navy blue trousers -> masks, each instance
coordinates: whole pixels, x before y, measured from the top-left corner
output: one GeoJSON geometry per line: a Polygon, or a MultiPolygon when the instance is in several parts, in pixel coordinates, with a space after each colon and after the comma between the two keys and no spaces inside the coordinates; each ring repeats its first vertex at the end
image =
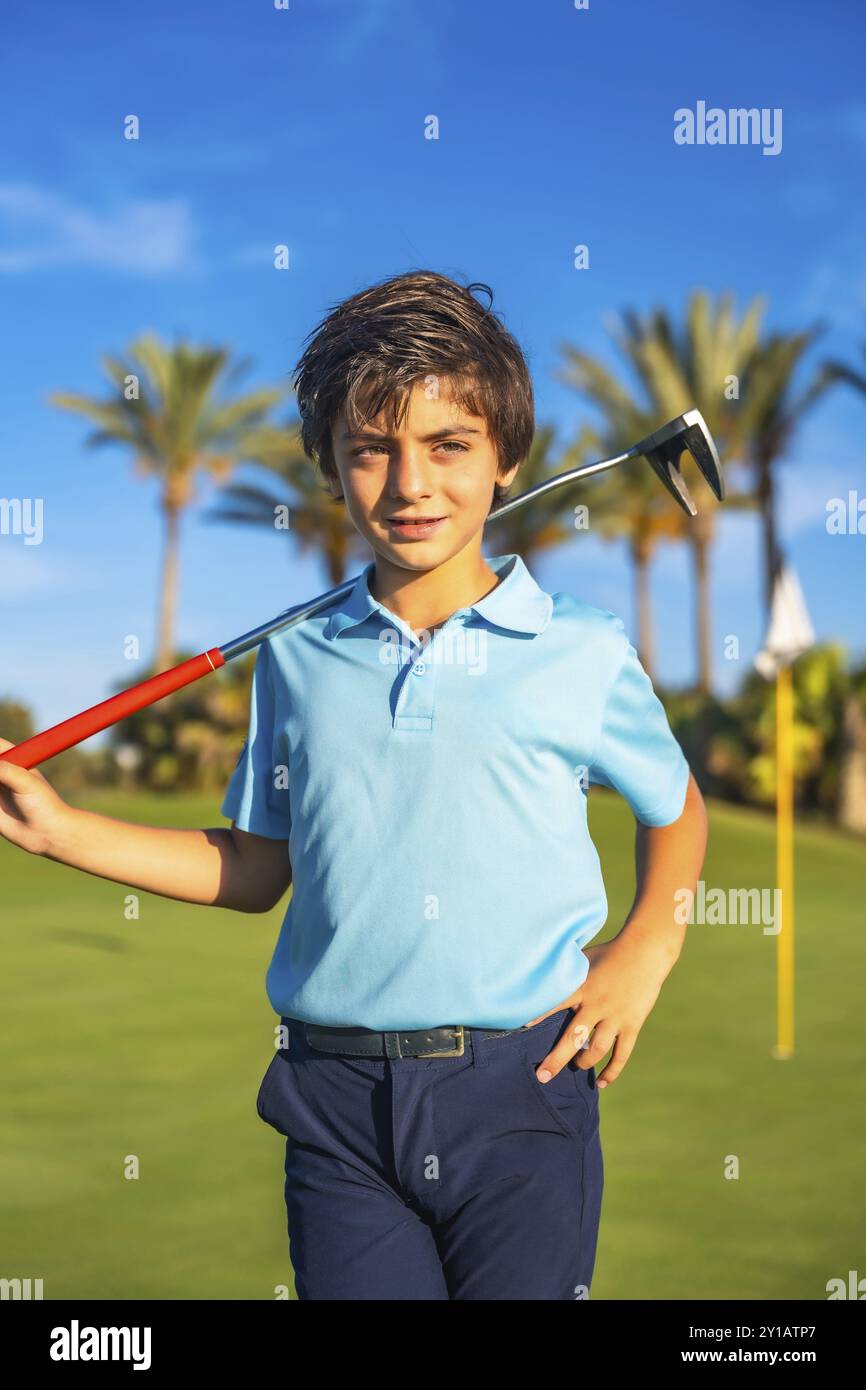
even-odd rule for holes
{"type": "Polygon", "coordinates": [[[289,1048],[276,1052],[261,1083],[256,1106],[261,1118],[286,1138],[285,1188],[290,1256],[299,1300],[574,1300],[588,1297],[595,1259],[603,1184],[596,1071],[567,1065],[546,1085],[533,1074],[572,1016],[564,1009],[536,1025],[501,1038],[469,1040],[463,1057],[432,1059],[354,1059],[318,1052],[307,1043],[302,1022],[287,1019],[289,1048]]]}

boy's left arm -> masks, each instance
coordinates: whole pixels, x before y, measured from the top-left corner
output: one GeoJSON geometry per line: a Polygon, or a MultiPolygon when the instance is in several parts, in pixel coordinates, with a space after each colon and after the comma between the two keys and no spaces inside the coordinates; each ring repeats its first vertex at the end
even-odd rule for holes
{"type": "Polygon", "coordinates": [[[685,889],[694,894],[703,863],[707,844],[707,817],[704,802],[694,777],[690,773],[683,811],[678,819],[667,826],[649,827],[638,821],[635,846],[637,887],[634,901],[622,930],[609,942],[585,948],[591,969],[584,983],[574,994],[538,1018],[566,1007],[575,1010],[565,1034],[539,1066],[536,1073],[541,1083],[551,1078],[578,1053],[575,1064],[585,1069],[597,1064],[613,1048],[612,1056],[598,1078],[600,1089],[618,1077],[632,1052],[638,1035],[682,949],[687,923],[676,921],[677,896],[685,889]]]}

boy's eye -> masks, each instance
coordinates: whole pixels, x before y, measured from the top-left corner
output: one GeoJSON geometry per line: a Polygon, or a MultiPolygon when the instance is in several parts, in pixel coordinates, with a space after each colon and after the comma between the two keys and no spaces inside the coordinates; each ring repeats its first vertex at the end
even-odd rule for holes
{"type": "MultiPolygon", "coordinates": [[[[458,451],[464,451],[469,447],[458,441],[440,441],[435,447],[441,449],[455,449],[458,451]]],[[[386,446],[371,444],[354,451],[354,456],[359,457],[371,453],[384,450],[386,446]]]]}

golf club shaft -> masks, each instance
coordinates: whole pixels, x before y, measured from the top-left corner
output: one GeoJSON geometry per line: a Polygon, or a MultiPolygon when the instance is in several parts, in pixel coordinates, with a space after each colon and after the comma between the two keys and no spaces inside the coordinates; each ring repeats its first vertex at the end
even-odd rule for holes
{"type": "MultiPolygon", "coordinates": [[[[0,759],[27,768],[33,768],[188,684],[218,669],[229,661],[261,644],[265,639],[314,615],[349,593],[355,582],[354,578],[343,582],[309,602],[289,608],[264,624],[219,647],[211,649],[119,693],[5,751],[0,759]]],[[[606,470],[637,455],[637,450],[631,449],[624,453],[556,475],[497,507],[487,516],[485,525],[550,491],[583,477],[606,470]]]]}

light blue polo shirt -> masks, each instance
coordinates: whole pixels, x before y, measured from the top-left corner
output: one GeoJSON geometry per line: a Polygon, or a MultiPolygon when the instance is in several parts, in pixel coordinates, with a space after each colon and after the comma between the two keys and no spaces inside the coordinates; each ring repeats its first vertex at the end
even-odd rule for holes
{"type": "Polygon", "coordinates": [[[587,787],[599,783],[618,791],[644,825],[665,826],[682,813],[690,769],[620,619],[567,593],[542,591],[518,554],[487,557],[500,583],[480,601],[453,614],[427,641],[370,595],[371,560],[344,599],[259,645],[254,673],[248,738],[227,788],[221,812],[250,833],[287,840],[294,886],[267,975],[267,994],[276,1013],[315,1023],[409,1030],[447,1024],[514,1028],[553,1007],[582,984],[589,967],[582,949],[606,923],[607,901],[600,865],[587,825],[587,787]]]}

